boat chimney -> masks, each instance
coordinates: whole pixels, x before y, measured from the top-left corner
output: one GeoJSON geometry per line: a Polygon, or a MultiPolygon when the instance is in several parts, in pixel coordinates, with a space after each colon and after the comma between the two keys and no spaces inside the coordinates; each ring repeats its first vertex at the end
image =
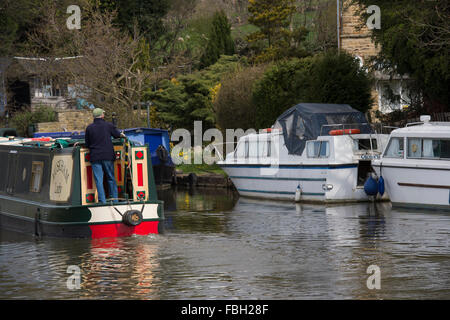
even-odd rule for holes
{"type": "Polygon", "coordinates": [[[422,123],[427,124],[430,122],[431,118],[431,116],[429,115],[421,115],[420,118],[420,122],[424,122],[422,123]]]}

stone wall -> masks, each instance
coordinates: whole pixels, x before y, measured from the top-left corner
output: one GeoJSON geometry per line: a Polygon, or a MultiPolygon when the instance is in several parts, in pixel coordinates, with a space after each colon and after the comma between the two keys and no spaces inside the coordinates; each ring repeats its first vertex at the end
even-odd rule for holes
{"type": "Polygon", "coordinates": [[[57,121],[55,122],[38,123],[36,126],[36,132],[51,132],[74,131],[84,131],[89,124],[93,121],[92,111],[88,110],[69,110],[57,112],[57,121]]]}
{"type": "MultiPolygon", "coordinates": [[[[355,6],[350,6],[348,0],[344,0],[341,16],[341,25],[340,38],[341,48],[354,56],[359,58],[362,64],[367,64],[369,58],[376,56],[379,52],[379,48],[374,43],[371,38],[371,32],[365,25],[361,28],[362,22],[361,17],[357,15],[357,11],[355,6]]],[[[373,103],[371,111],[371,116],[372,120],[375,120],[375,116],[374,112],[379,109],[379,94],[374,86],[372,91],[373,103]]]]}
{"type": "Polygon", "coordinates": [[[348,0],[344,0],[343,8],[341,18],[341,31],[340,35],[341,43],[341,48],[353,55],[361,57],[365,63],[368,58],[375,56],[379,52],[379,48],[375,45],[371,39],[371,32],[365,25],[361,28],[362,21],[360,17],[354,14],[358,14],[355,6],[350,6],[348,0]]]}

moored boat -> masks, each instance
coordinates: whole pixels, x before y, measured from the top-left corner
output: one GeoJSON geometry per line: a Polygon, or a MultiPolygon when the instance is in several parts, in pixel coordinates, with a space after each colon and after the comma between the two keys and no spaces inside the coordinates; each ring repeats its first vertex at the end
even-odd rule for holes
{"type": "Polygon", "coordinates": [[[397,129],[391,132],[388,144],[381,158],[373,162],[373,166],[378,176],[383,178],[385,188],[393,205],[401,207],[418,207],[444,209],[450,209],[450,122],[431,122],[430,116],[421,116],[420,123],[409,124],[404,128],[397,129]]]}
{"type": "Polygon", "coordinates": [[[119,199],[109,199],[106,204],[99,203],[91,165],[89,161],[89,150],[83,146],[84,140],[44,138],[0,138],[0,162],[2,166],[0,178],[0,227],[17,231],[31,233],[41,236],[86,237],[96,238],[103,237],[128,236],[134,234],[145,235],[151,233],[160,233],[164,219],[163,204],[157,197],[149,151],[147,146],[136,146],[123,138],[113,140],[116,159],[114,163],[116,180],[119,193],[119,199]]]}
{"type": "Polygon", "coordinates": [[[367,122],[363,114],[347,105],[302,103],[289,109],[278,118],[273,127],[256,134],[250,134],[240,138],[235,150],[218,163],[230,177],[240,195],[252,197],[301,201],[336,202],[355,201],[366,201],[370,199],[363,186],[372,172],[371,161],[379,156],[389,135],[376,133],[367,122]]]}
{"type": "MultiPolygon", "coordinates": [[[[150,154],[154,173],[155,182],[157,186],[162,185],[171,185],[175,169],[175,165],[172,160],[170,153],[170,141],[168,131],[163,129],[153,128],[140,128],[131,128],[122,130],[129,140],[133,141],[137,145],[149,145],[150,154]]],[[[37,132],[32,135],[36,138],[50,137],[57,138],[84,139],[84,131],[68,131],[66,132],[37,132]]]]}

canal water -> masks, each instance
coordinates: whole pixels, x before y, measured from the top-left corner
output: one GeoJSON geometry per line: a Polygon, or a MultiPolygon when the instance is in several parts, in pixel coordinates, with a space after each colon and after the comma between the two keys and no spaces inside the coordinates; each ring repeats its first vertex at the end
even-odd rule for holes
{"type": "Polygon", "coordinates": [[[165,202],[165,230],[164,234],[95,240],[85,239],[36,239],[29,235],[0,231],[0,299],[450,299],[450,214],[446,212],[392,209],[389,203],[368,203],[330,206],[255,200],[239,197],[227,190],[196,190],[170,190],[161,192],[160,196],[165,202]],[[73,278],[79,270],[79,282],[73,278]]]}

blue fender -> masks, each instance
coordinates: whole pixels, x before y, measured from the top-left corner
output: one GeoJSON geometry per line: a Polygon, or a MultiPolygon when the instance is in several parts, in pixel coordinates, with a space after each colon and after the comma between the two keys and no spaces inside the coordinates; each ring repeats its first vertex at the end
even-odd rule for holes
{"type": "Polygon", "coordinates": [[[378,185],[376,181],[374,180],[372,176],[369,176],[364,185],[364,189],[365,193],[369,196],[376,196],[378,192],[378,185]]]}
{"type": "Polygon", "coordinates": [[[381,196],[383,196],[383,195],[385,191],[385,185],[384,180],[382,176],[381,175],[378,181],[378,191],[381,196]]]}

